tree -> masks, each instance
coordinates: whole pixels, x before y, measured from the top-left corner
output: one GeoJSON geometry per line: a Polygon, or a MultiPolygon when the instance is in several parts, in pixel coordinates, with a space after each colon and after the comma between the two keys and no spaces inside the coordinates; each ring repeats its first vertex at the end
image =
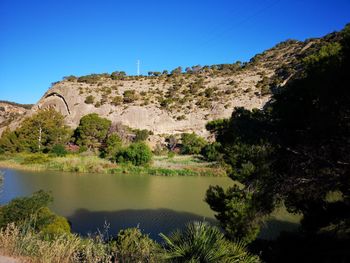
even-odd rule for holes
{"type": "Polygon", "coordinates": [[[110,134],[107,139],[104,147],[102,148],[101,155],[104,158],[110,159],[115,161],[116,155],[118,151],[122,149],[122,141],[120,137],[116,134],[110,134]]]}
{"type": "Polygon", "coordinates": [[[2,133],[0,140],[0,146],[3,150],[5,152],[10,152],[12,153],[20,151],[20,147],[18,139],[18,137],[15,131],[11,131],[9,128],[5,128],[7,129],[2,133]]]}
{"type": "Polygon", "coordinates": [[[49,152],[55,144],[66,144],[69,140],[71,136],[71,131],[65,124],[63,115],[51,108],[47,109],[40,110],[32,116],[24,120],[21,125],[16,131],[19,146],[18,147],[19,150],[24,150],[33,152],[44,151],[49,152]]]}
{"type": "Polygon", "coordinates": [[[51,236],[57,235],[63,233],[70,233],[70,227],[67,220],[65,218],[58,216],[51,211],[48,206],[53,200],[52,195],[42,190],[40,190],[32,194],[33,195],[29,197],[24,197],[16,198],[12,200],[6,205],[0,208],[0,228],[4,228],[11,223],[15,223],[16,225],[20,225],[25,222],[29,223],[35,230],[41,233],[46,236],[51,236]]]}
{"type": "Polygon", "coordinates": [[[99,117],[97,113],[94,113],[83,116],[80,120],[79,126],[75,129],[75,135],[76,141],[79,146],[84,146],[94,150],[100,148],[101,144],[105,141],[107,137],[108,131],[111,125],[111,121],[107,119],[99,117]]]}
{"type": "Polygon", "coordinates": [[[171,74],[174,75],[178,75],[182,73],[182,67],[180,66],[176,68],[171,71],[171,74]]]}
{"type": "MultiPolygon", "coordinates": [[[[243,202],[248,206],[244,214],[250,215],[241,218],[248,224],[252,221],[258,222],[266,215],[272,212],[282,201],[290,212],[303,213],[302,230],[309,235],[316,235],[320,233],[328,233],[340,237],[350,238],[350,166],[350,123],[350,93],[348,89],[350,78],[348,71],[350,67],[350,27],[348,26],[334,38],[340,42],[326,43],[317,52],[302,60],[304,68],[279,91],[265,109],[250,111],[237,107],[229,120],[212,123],[206,127],[216,134],[217,141],[221,143],[224,159],[229,166],[229,176],[243,184],[243,188],[230,188],[225,191],[218,187],[207,190],[207,202],[215,211],[225,230],[232,228],[228,233],[233,239],[239,229],[245,230],[234,222],[237,214],[231,209],[243,202]],[[332,193],[338,193],[341,197],[334,200],[327,198],[332,193]],[[248,192],[251,196],[246,202],[248,192]]],[[[246,229],[241,236],[250,237],[251,230],[246,229]]]]}
{"type": "Polygon", "coordinates": [[[181,137],[182,143],[181,153],[186,154],[198,154],[200,153],[202,149],[207,143],[203,138],[198,136],[194,133],[191,134],[187,133],[183,133],[181,137]]]}
{"type": "Polygon", "coordinates": [[[126,73],[123,71],[114,71],[116,72],[111,72],[113,73],[109,76],[114,80],[124,80],[126,76],[126,73]]]}

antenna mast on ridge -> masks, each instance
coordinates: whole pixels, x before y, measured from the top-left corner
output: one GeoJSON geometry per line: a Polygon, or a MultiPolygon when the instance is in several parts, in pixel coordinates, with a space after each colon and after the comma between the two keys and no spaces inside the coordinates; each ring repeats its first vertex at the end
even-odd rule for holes
{"type": "Polygon", "coordinates": [[[137,74],[139,77],[140,73],[140,60],[137,60],[137,74]]]}

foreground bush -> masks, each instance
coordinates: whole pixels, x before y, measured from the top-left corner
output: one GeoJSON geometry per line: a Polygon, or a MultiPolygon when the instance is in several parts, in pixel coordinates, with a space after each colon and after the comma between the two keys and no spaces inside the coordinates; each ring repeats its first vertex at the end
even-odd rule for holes
{"type": "Polygon", "coordinates": [[[205,262],[209,263],[228,262],[234,262],[247,263],[260,262],[259,258],[250,254],[246,249],[243,243],[237,242],[231,242],[225,239],[225,238],[218,228],[211,226],[204,222],[193,222],[186,225],[186,228],[182,231],[178,230],[170,234],[170,236],[165,236],[164,234],[160,234],[165,242],[165,249],[164,258],[173,262],[205,262]]]}
{"type": "Polygon", "coordinates": [[[35,231],[46,237],[53,237],[62,234],[70,234],[70,226],[67,220],[63,217],[58,216],[49,209],[48,206],[53,200],[50,194],[41,190],[28,197],[16,198],[6,205],[2,206],[0,209],[0,228],[5,228],[9,223],[14,223],[20,226],[27,225],[35,231]]]}
{"type": "Polygon", "coordinates": [[[128,228],[130,229],[121,230],[118,234],[116,241],[116,257],[123,262],[161,262],[160,253],[160,246],[146,235],[142,234],[139,228],[128,228]]]}

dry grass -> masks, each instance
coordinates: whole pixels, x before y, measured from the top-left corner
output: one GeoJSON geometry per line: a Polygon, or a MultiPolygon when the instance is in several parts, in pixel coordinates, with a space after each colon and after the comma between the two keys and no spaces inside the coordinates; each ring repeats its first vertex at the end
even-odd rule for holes
{"type": "Polygon", "coordinates": [[[88,238],[84,240],[76,235],[65,235],[59,236],[53,240],[44,240],[41,236],[30,231],[25,231],[21,230],[13,224],[9,224],[6,229],[0,230],[0,245],[2,253],[9,256],[16,257],[21,257],[26,262],[49,263],[55,263],[92,262],[111,262],[111,256],[108,252],[107,245],[106,245],[97,239],[88,238]]]}

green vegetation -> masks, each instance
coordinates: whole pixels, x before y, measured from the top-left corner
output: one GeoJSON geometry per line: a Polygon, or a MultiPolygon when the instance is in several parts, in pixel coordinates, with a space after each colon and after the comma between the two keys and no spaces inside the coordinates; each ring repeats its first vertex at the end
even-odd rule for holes
{"type": "Polygon", "coordinates": [[[17,198],[12,200],[11,202],[4,206],[0,207],[0,229],[5,228],[8,224],[13,223],[17,225],[30,224],[33,229],[37,231],[41,234],[46,237],[50,237],[61,234],[70,233],[70,227],[66,219],[62,217],[55,215],[48,207],[49,203],[53,200],[51,196],[47,193],[42,191],[38,191],[30,197],[17,198]]]}
{"type": "Polygon", "coordinates": [[[150,149],[145,143],[141,142],[136,142],[138,143],[133,143],[126,148],[124,148],[117,152],[116,157],[116,161],[119,163],[130,163],[136,166],[145,165],[150,163],[152,159],[152,153],[150,149]]]}
{"type": "Polygon", "coordinates": [[[126,90],[125,92],[124,90],[123,97],[123,102],[126,103],[131,103],[137,100],[138,98],[138,96],[135,90],[126,90]]]}
{"type": "Polygon", "coordinates": [[[116,239],[116,243],[117,257],[122,262],[146,262],[155,263],[163,261],[160,253],[161,251],[161,246],[151,239],[146,235],[141,232],[139,228],[128,228],[130,229],[121,230],[118,234],[116,239]]]}
{"type": "Polygon", "coordinates": [[[188,224],[187,223],[185,230],[183,231],[178,230],[170,234],[169,236],[161,235],[165,242],[165,249],[164,258],[173,262],[205,262],[212,263],[227,262],[256,263],[260,262],[259,258],[250,254],[243,243],[239,242],[231,242],[225,239],[225,238],[218,228],[211,226],[204,222],[193,222],[188,224]]]}
{"type": "MultiPolygon", "coordinates": [[[[268,242],[270,249],[263,251],[263,257],[273,262],[346,262],[350,256],[347,247],[350,241],[350,214],[343,211],[350,211],[350,184],[348,179],[350,158],[349,131],[350,94],[347,87],[350,82],[348,71],[350,67],[350,27],[348,26],[338,35],[337,42],[327,43],[319,48],[318,52],[302,59],[303,69],[272,97],[273,99],[266,109],[249,111],[242,108],[236,108],[229,120],[212,122],[207,125],[208,129],[216,135],[230,177],[242,183],[242,187],[231,187],[225,190],[218,186],[208,188],[206,200],[216,215],[229,238],[234,239],[238,237],[249,242],[254,240],[265,218],[277,207],[284,203],[289,212],[302,213],[301,232],[282,236],[275,242],[268,242]],[[338,198],[328,198],[336,192],[338,198]],[[287,251],[294,251],[286,256],[287,251]]],[[[256,247],[259,242],[255,241],[256,247]]]]}
{"type": "Polygon", "coordinates": [[[61,157],[62,157],[66,156],[68,152],[67,151],[65,148],[65,146],[61,144],[56,144],[56,146],[55,144],[51,150],[51,153],[56,156],[61,157]]]}
{"type": "Polygon", "coordinates": [[[168,236],[161,234],[165,242],[164,246],[154,241],[141,232],[139,228],[132,228],[120,230],[116,237],[110,237],[108,233],[85,238],[70,233],[70,228],[66,219],[53,214],[47,207],[48,203],[52,201],[52,197],[47,193],[40,191],[28,197],[14,199],[7,205],[0,208],[0,242],[1,252],[13,256],[20,256],[35,262],[244,262],[260,262],[259,258],[250,254],[242,242],[231,242],[225,239],[224,235],[217,228],[204,223],[196,222],[188,224],[183,232],[177,231],[168,236]]]}
{"type": "Polygon", "coordinates": [[[145,129],[141,130],[136,130],[135,134],[135,138],[134,140],[135,142],[146,141],[148,138],[150,134],[150,131],[149,131],[145,129]]]}
{"type": "Polygon", "coordinates": [[[117,106],[122,104],[123,102],[123,97],[121,96],[116,96],[112,99],[111,103],[112,105],[117,106]]]}
{"type": "Polygon", "coordinates": [[[18,127],[15,131],[5,130],[0,139],[0,147],[7,152],[19,152],[23,151],[34,152],[49,152],[55,144],[65,144],[69,141],[71,134],[70,129],[64,125],[64,117],[53,109],[39,110],[38,113],[24,120],[19,128],[18,127]]]}
{"type": "Polygon", "coordinates": [[[198,154],[200,153],[202,149],[207,143],[203,138],[198,136],[194,133],[191,134],[187,133],[183,133],[181,137],[182,145],[181,149],[181,153],[186,154],[198,154]]]}
{"type": "Polygon", "coordinates": [[[201,150],[201,154],[205,160],[215,162],[213,161],[218,161],[218,162],[222,161],[222,153],[220,152],[221,150],[221,144],[217,142],[213,142],[215,143],[208,144],[204,146],[201,150]]]}
{"type": "Polygon", "coordinates": [[[87,104],[93,104],[95,100],[95,97],[92,95],[90,95],[86,97],[85,102],[87,104]]]}
{"type": "Polygon", "coordinates": [[[84,146],[91,150],[95,150],[101,147],[102,143],[106,140],[109,129],[111,125],[111,121],[107,119],[99,117],[97,113],[93,113],[82,117],[80,121],[79,125],[75,131],[75,135],[76,141],[79,146],[84,146]]]}
{"type": "Polygon", "coordinates": [[[105,147],[103,147],[101,153],[101,157],[104,158],[111,160],[115,160],[117,152],[119,152],[122,148],[123,144],[121,138],[116,134],[112,134],[108,136],[108,137],[105,144],[105,147]]]}

